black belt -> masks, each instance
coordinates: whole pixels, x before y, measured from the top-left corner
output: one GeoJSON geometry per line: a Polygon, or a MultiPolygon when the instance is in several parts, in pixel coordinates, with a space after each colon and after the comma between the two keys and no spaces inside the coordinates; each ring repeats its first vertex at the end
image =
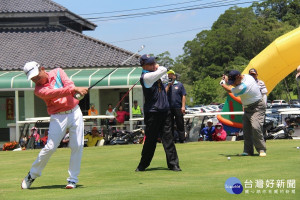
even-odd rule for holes
{"type": "Polygon", "coordinates": [[[244,108],[248,108],[254,106],[260,102],[261,101],[263,100],[261,99],[253,103],[248,105],[244,105],[244,108]]]}

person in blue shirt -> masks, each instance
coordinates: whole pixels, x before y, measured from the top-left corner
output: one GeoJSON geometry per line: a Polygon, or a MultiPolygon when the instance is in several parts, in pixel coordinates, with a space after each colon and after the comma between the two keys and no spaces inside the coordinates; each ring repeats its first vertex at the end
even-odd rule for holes
{"type": "Polygon", "coordinates": [[[182,83],[176,80],[176,76],[174,71],[172,69],[167,72],[169,80],[165,87],[167,94],[171,112],[172,130],[173,136],[175,136],[174,133],[174,124],[176,123],[177,130],[179,142],[182,143],[185,141],[184,119],[183,117],[185,113],[186,92],[184,87],[182,83]]]}
{"type": "Polygon", "coordinates": [[[154,155],[156,147],[158,136],[160,133],[162,143],[166,154],[167,164],[169,169],[175,171],[181,171],[179,165],[179,161],[175,145],[173,141],[173,137],[171,129],[171,114],[169,109],[169,105],[165,88],[160,78],[167,72],[167,68],[157,65],[154,57],[148,55],[144,55],[140,57],[140,62],[143,69],[140,80],[142,86],[144,98],[145,99],[144,106],[144,121],[146,126],[145,131],[146,138],[143,147],[141,155],[141,159],[138,166],[135,171],[138,172],[145,171],[150,164],[154,155]]]}
{"type": "Polygon", "coordinates": [[[212,136],[212,135],[215,131],[215,126],[214,128],[212,119],[208,119],[207,122],[207,126],[203,128],[200,132],[199,137],[200,139],[200,134],[203,138],[203,140],[208,141],[213,141],[212,136]]]}

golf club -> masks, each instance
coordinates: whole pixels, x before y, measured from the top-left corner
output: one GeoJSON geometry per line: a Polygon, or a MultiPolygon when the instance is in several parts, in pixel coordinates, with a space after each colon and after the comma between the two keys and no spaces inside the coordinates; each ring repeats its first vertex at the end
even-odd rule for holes
{"type": "Polygon", "coordinates": [[[139,80],[125,93],[127,94],[124,94],[120,101],[117,103],[113,110],[115,111],[116,109],[119,105],[124,99],[128,94],[140,80],[139,80]]]}
{"type": "MultiPolygon", "coordinates": [[[[129,57],[129,58],[124,61],[117,67],[103,77],[95,83],[88,88],[88,92],[91,89],[105,78],[111,74],[119,68],[119,66],[122,66],[123,65],[129,60],[137,54],[144,49],[145,45],[142,45],[140,49],[135,53],[129,57]]],[[[78,99],[79,100],[83,99],[84,96],[78,93],[77,92],[74,96],[74,98],[78,99]]]]}

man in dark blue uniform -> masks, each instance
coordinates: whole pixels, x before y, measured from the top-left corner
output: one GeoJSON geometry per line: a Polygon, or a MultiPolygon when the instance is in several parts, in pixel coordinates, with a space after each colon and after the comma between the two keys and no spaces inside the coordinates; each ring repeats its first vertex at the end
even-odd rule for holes
{"type": "Polygon", "coordinates": [[[176,80],[176,76],[174,70],[170,70],[167,72],[169,80],[165,87],[167,94],[171,113],[172,131],[175,140],[178,137],[180,143],[183,143],[185,140],[184,119],[183,117],[185,113],[186,92],[184,87],[182,83],[176,80]],[[174,125],[176,121],[176,125],[178,136],[174,136],[174,125]]]}
{"type": "Polygon", "coordinates": [[[141,74],[140,82],[142,86],[145,100],[144,107],[144,121],[146,126],[145,131],[146,138],[144,144],[142,152],[142,156],[139,164],[135,171],[144,171],[150,164],[152,160],[156,147],[157,139],[160,132],[161,135],[162,143],[166,154],[168,169],[175,171],[181,171],[179,166],[179,162],[175,145],[173,141],[173,136],[171,130],[171,121],[170,114],[169,105],[165,89],[163,84],[160,78],[167,72],[167,69],[156,64],[155,58],[148,55],[143,55],[140,59],[141,66],[143,67],[142,76],[141,74]]]}

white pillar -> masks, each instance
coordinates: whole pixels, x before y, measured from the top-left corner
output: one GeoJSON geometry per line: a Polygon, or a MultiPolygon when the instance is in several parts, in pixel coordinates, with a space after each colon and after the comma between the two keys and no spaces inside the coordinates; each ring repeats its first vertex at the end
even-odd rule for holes
{"type": "MultiPolygon", "coordinates": [[[[133,105],[132,107],[133,96],[132,93],[133,91],[132,89],[129,93],[129,107],[130,119],[132,119],[132,109],[133,105]]],[[[129,120],[130,126],[130,131],[134,130],[133,129],[133,121],[131,120],[129,120]]]]}
{"type": "Polygon", "coordinates": [[[16,136],[15,141],[19,142],[20,135],[18,120],[19,122],[19,93],[17,89],[15,92],[15,111],[16,127],[16,136]]]}

